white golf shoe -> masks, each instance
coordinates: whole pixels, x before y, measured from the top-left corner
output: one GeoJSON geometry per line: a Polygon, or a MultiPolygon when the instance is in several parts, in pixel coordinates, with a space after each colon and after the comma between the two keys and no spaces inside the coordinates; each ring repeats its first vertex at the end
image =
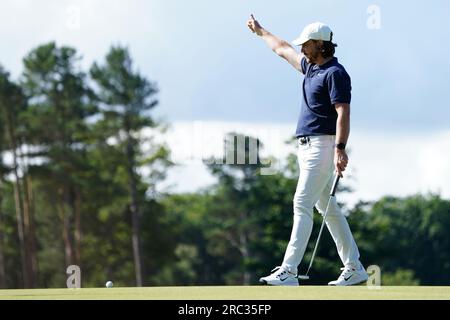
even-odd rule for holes
{"type": "Polygon", "coordinates": [[[360,284],[368,280],[368,275],[366,271],[362,265],[360,263],[360,265],[357,269],[353,266],[347,266],[343,268],[340,269],[343,270],[343,271],[337,280],[329,282],[328,285],[333,286],[348,286],[360,284]]]}
{"type": "Polygon", "coordinates": [[[297,277],[296,279],[296,275],[283,268],[279,266],[272,270],[270,275],[259,279],[259,282],[263,284],[275,286],[299,286],[299,283],[297,277]]]}

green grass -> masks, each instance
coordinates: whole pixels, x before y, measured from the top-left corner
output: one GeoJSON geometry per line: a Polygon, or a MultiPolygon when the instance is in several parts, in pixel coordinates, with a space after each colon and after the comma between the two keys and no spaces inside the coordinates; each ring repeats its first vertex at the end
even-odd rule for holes
{"type": "Polygon", "coordinates": [[[63,300],[67,299],[96,300],[113,300],[117,299],[124,300],[129,299],[136,300],[140,299],[157,300],[333,300],[337,299],[341,300],[398,300],[423,300],[428,299],[439,300],[443,299],[450,300],[450,287],[438,286],[433,287],[417,286],[402,287],[386,286],[376,289],[370,289],[365,286],[343,287],[313,286],[286,287],[250,286],[225,286],[179,287],[175,287],[113,288],[92,288],[70,289],[30,289],[0,290],[0,299],[30,299],[41,300],[52,299],[63,300]]]}

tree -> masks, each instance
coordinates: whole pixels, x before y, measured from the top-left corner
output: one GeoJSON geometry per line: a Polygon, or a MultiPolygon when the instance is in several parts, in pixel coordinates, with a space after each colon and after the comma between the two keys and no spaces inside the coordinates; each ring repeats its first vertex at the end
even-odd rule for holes
{"type": "Polygon", "coordinates": [[[447,276],[450,272],[450,242],[446,231],[450,228],[450,201],[442,199],[436,194],[428,195],[417,195],[401,198],[387,196],[373,203],[361,203],[357,205],[350,215],[351,222],[355,227],[355,237],[360,247],[361,254],[367,264],[374,264],[379,265],[383,274],[389,274],[389,279],[402,279],[410,283],[415,283],[418,279],[421,285],[443,285],[450,282],[447,276]]]}
{"type": "MultiPolygon", "coordinates": [[[[4,242],[5,234],[4,230],[5,226],[3,215],[3,191],[4,177],[8,171],[5,165],[3,159],[3,155],[0,158],[0,288],[6,288],[6,272],[4,242]]],[[[4,133],[0,131],[0,155],[2,155],[5,148],[4,133]]],[[[0,128],[4,128],[4,122],[3,115],[4,114],[0,113],[0,128]]]]}
{"type": "Polygon", "coordinates": [[[159,125],[153,121],[148,112],[156,106],[158,102],[153,96],[158,92],[155,84],[149,81],[133,69],[132,60],[127,49],[120,47],[112,47],[106,57],[106,63],[102,66],[95,63],[91,69],[91,75],[99,88],[99,96],[102,106],[103,124],[110,136],[115,138],[118,145],[123,147],[126,160],[130,201],[130,208],[132,219],[132,243],[136,282],[137,287],[143,285],[142,277],[143,273],[140,224],[142,217],[141,206],[139,202],[138,185],[139,177],[136,170],[139,165],[137,161],[141,154],[139,134],[145,127],[155,127],[159,125]]]}
{"type": "Polygon", "coordinates": [[[21,166],[19,164],[21,155],[20,151],[24,143],[23,139],[24,125],[20,116],[27,110],[27,101],[22,89],[17,85],[9,80],[9,73],[4,70],[0,66],[0,109],[2,110],[4,134],[8,148],[11,151],[13,163],[11,170],[14,177],[14,193],[15,205],[17,228],[22,265],[23,287],[37,287],[37,274],[36,241],[34,229],[34,220],[30,197],[30,180],[23,162],[21,166]]]}
{"type": "Polygon", "coordinates": [[[35,162],[29,169],[29,173],[40,180],[39,184],[45,193],[53,211],[59,219],[62,231],[66,266],[72,264],[81,265],[82,207],[83,190],[80,181],[81,177],[86,170],[86,150],[90,132],[87,119],[97,113],[97,108],[92,102],[92,92],[86,83],[86,76],[77,65],[79,58],[75,49],[68,47],[58,47],[53,42],[39,46],[30,52],[24,59],[24,68],[22,84],[24,90],[30,101],[30,105],[23,118],[26,124],[25,142],[31,147],[25,156],[35,162]]]}
{"type": "MultiPolygon", "coordinates": [[[[209,241],[210,253],[216,256],[220,256],[228,272],[224,272],[224,281],[228,283],[236,283],[249,284],[256,279],[255,268],[261,267],[261,260],[267,259],[266,250],[274,245],[278,247],[281,243],[285,244],[288,237],[285,220],[290,222],[291,215],[292,205],[286,207],[285,196],[291,191],[287,189],[278,189],[280,185],[291,182],[280,174],[266,175],[260,175],[260,170],[264,167],[260,157],[261,142],[257,139],[230,132],[225,138],[226,159],[214,159],[208,166],[213,175],[217,176],[219,181],[216,187],[212,189],[206,220],[209,224],[206,231],[206,236],[209,241]],[[271,238],[267,243],[263,240],[267,237],[271,238]],[[262,240],[267,246],[260,246],[262,240]],[[277,236],[281,233],[283,241],[277,236]],[[272,230],[277,230],[274,235],[272,230]],[[273,223],[279,223],[276,227],[273,223]]],[[[272,257],[274,252],[281,255],[281,250],[276,250],[269,253],[272,257]]]]}

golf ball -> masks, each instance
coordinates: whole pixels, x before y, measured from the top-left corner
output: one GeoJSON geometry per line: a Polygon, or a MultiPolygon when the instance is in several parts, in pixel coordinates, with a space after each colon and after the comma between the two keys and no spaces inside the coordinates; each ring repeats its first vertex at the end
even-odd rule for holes
{"type": "Polygon", "coordinates": [[[107,281],[106,283],[106,287],[109,288],[113,287],[113,282],[111,281],[107,281]]]}

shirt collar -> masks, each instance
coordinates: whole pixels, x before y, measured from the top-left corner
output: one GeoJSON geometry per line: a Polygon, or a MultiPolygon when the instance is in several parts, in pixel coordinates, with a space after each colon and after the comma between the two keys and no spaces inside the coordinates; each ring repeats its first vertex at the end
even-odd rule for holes
{"type": "Polygon", "coordinates": [[[338,59],[336,57],[332,57],[329,61],[322,65],[318,66],[318,68],[322,69],[326,67],[331,64],[337,63],[338,59]]]}

